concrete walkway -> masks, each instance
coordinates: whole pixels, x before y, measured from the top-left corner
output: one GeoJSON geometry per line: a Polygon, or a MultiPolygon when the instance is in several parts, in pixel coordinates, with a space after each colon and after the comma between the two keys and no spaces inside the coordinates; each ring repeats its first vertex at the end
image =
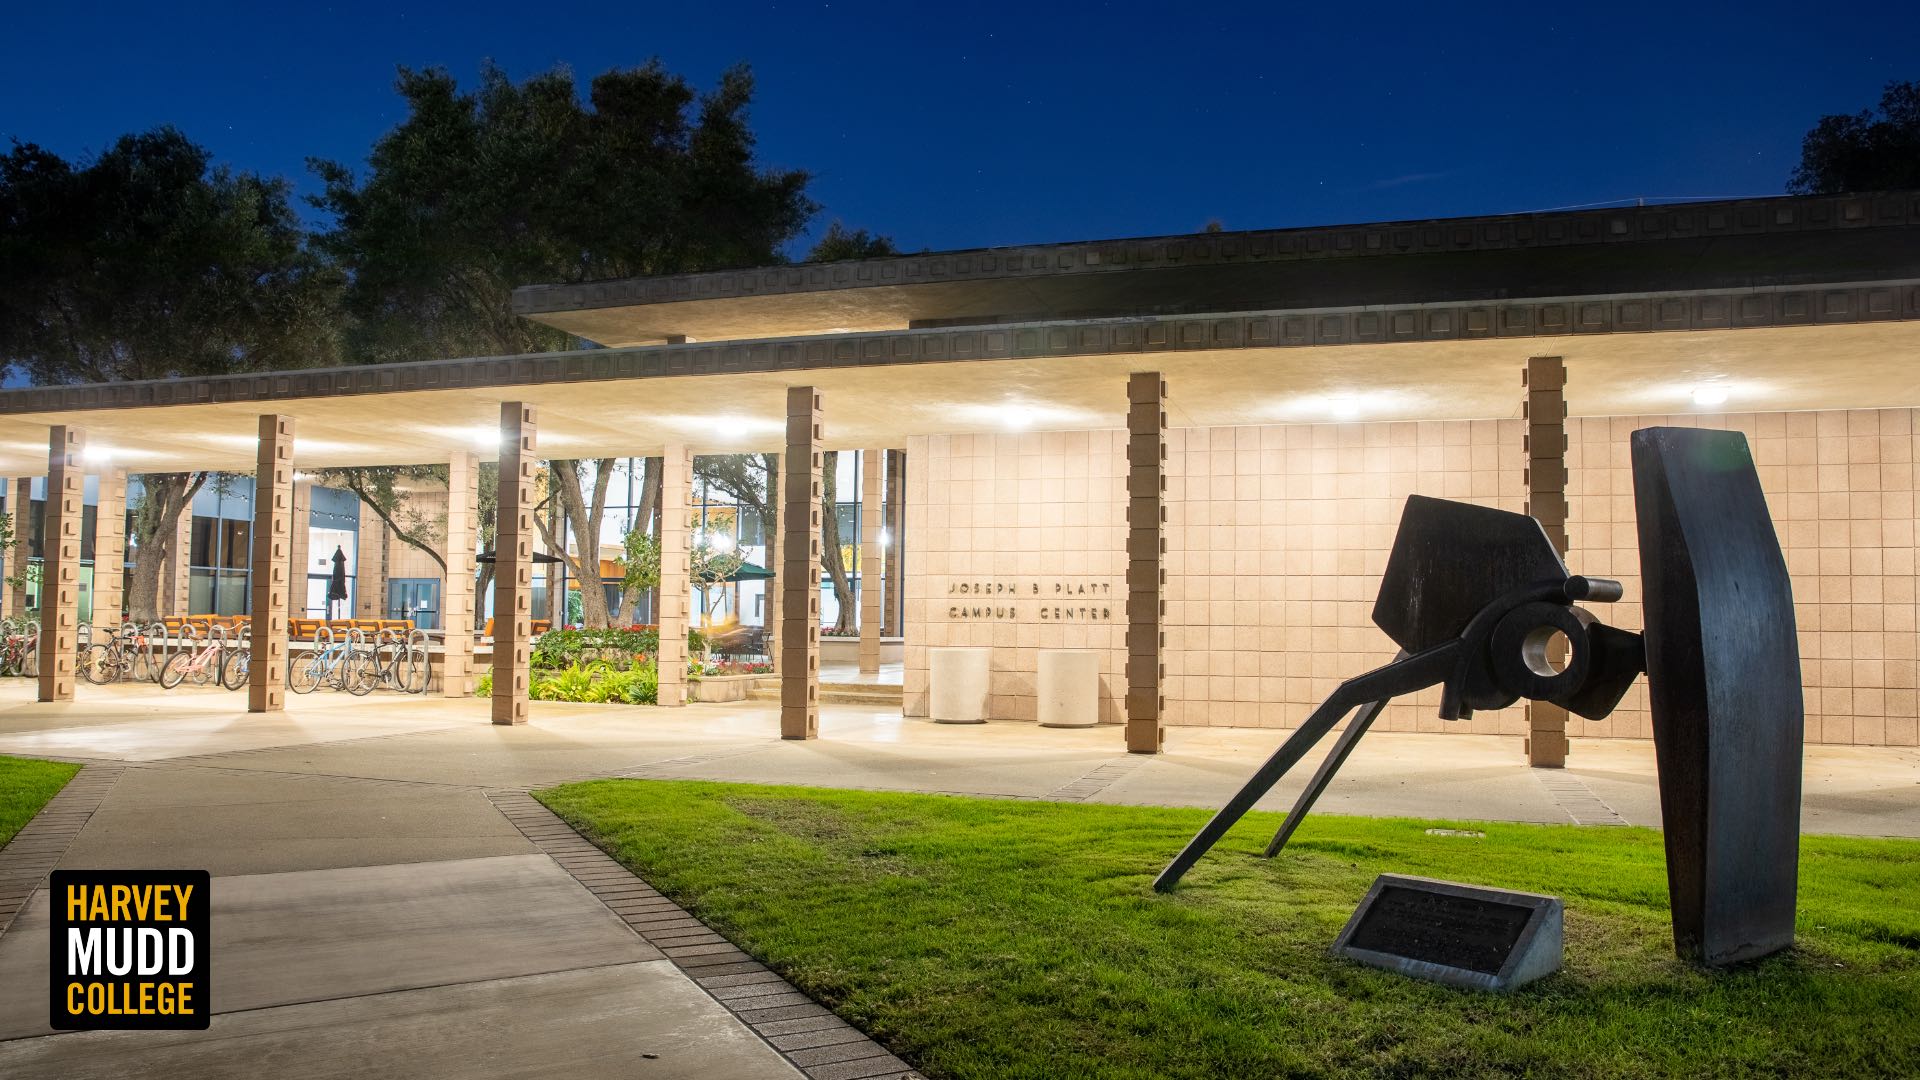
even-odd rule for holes
{"type": "MultiPolygon", "coordinates": [[[[1055,730],[1014,723],[952,728],[851,707],[825,707],[820,741],[779,742],[776,707],[755,702],[665,710],[535,703],[532,723],[516,730],[489,725],[484,703],[325,694],[295,698],[284,715],[248,717],[241,696],[212,691],[82,687],[76,704],[36,705],[24,681],[0,680],[0,753],[96,762],[85,810],[63,795],[62,840],[15,844],[46,867],[9,870],[0,851],[0,880],[35,881],[50,867],[209,869],[216,880],[215,1027],[208,1033],[47,1033],[45,892],[33,893],[0,939],[0,1075],[509,1075],[686,1077],[901,1076],[905,1067],[783,986],[599,855],[551,824],[518,790],[598,776],[701,778],[1117,803],[1218,806],[1283,736],[1272,731],[1172,729],[1163,757],[1125,756],[1116,729],[1055,730]]],[[[1516,738],[1370,734],[1321,803],[1321,812],[1596,824],[1658,824],[1650,744],[1577,740],[1566,772],[1525,769],[1516,738]]],[[[1920,837],[1920,751],[1816,746],[1808,751],[1804,820],[1808,831],[1920,837]]],[[[1262,804],[1284,810],[1307,770],[1262,804]]]]}

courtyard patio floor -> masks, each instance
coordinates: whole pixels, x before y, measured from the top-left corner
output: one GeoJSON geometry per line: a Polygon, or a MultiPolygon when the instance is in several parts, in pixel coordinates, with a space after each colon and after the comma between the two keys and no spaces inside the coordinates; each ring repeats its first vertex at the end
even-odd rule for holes
{"type": "MultiPolygon", "coordinates": [[[[57,862],[62,867],[207,869],[218,879],[216,927],[228,927],[215,988],[215,1040],[46,1032],[45,892],[35,893],[0,939],[0,1073],[14,1077],[135,1071],[155,1075],[235,1074],[270,1052],[327,1076],[326,1059],[421,1076],[471,1074],[478,1053],[497,1054],[498,1071],[529,1075],[794,1076],[796,1058],[627,928],[500,802],[512,792],[595,776],[695,778],[1113,803],[1218,806],[1283,737],[1278,731],[1171,728],[1161,757],[1125,755],[1117,727],[1059,731],[1014,722],[952,728],[857,706],[823,706],[820,740],[793,744],[777,739],[777,705],[754,702],[661,709],[536,702],[526,727],[491,726],[485,702],[326,694],[293,698],[285,714],[249,717],[241,693],[83,686],[74,704],[36,704],[25,680],[0,680],[0,753],[90,762],[100,797],[57,862]],[[478,1016],[500,1039],[471,1041],[478,1016]]],[[[1320,813],[1657,826],[1652,746],[1643,742],[1575,740],[1567,771],[1528,770],[1515,737],[1372,733],[1321,801],[1320,813]]],[[[1920,836],[1920,752],[1910,748],[1809,747],[1802,823],[1812,832],[1920,836]]],[[[1308,768],[1261,804],[1284,810],[1308,768]]]]}

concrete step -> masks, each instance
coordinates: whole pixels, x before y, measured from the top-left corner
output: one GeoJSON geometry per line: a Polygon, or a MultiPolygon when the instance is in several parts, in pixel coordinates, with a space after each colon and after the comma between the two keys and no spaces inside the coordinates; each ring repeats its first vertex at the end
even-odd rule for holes
{"type": "MultiPolygon", "coordinates": [[[[861,704],[899,707],[904,700],[900,685],[839,683],[835,684],[821,684],[819,699],[823,704],[861,704]]],[[[757,701],[780,701],[780,692],[777,682],[756,684],[748,689],[747,699],[757,701]]]]}

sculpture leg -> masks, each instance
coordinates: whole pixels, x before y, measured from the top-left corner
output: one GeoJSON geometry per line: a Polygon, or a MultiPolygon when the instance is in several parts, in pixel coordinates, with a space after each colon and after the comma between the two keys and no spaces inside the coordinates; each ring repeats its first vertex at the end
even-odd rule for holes
{"type": "Polygon", "coordinates": [[[1154,889],[1165,892],[1171,889],[1191,866],[1204,854],[1319,741],[1338,720],[1357,705],[1408,694],[1443,681],[1451,672],[1458,656],[1459,642],[1447,642],[1394,662],[1342,683],[1180,852],[1154,880],[1154,889]]]}
{"type": "Polygon", "coordinates": [[[1282,849],[1358,742],[1391,699],[1381,698],[1363,705],[1356,713],[1312,778],[1300,794],[1294,806],[1264,852],[1264,857],[1272,858],[1282,849]]]}

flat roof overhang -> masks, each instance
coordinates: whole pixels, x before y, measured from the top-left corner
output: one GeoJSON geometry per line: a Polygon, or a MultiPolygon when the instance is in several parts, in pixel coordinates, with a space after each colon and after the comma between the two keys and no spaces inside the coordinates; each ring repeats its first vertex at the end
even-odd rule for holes
{"type": "Polygon", "coordinates": [[[515,313],[610,347],[654,343],[678,337],[705,342],[942,326],[1217,312],[1508,300],[1519,298],[1803,285],[1920,277],[1920,192],[1797,197],[1248,232],[1216,233],[918,254],[910,256],[520,288],[512,297],[515,313]]]}
{"type": "Polygon", "coordinates": [[[44,473],[49,425],[77,425],[129,472],[254,468],[257,416],[278,411],[298,420],[295,463],[303,468],[437,462],[456,449],[490,455],[501,401],[523,401],[539,407],[540,453],[556,457],[646,456],[677,442],[704,454],[781,450],[787,387],[812,384],[825,392],[825,443],[834,448],[900,447],[908,436],[1123,428],[1127,372],[1159,370],[1170,380],[1170,421],[1183,427],[1382,420],[1487,419],[1520,415],[1520,371],[1529,355],[1562,355],[1568,360],[1570,409],[1575,416],[1695,412],[1689,391],[1704,381],[1723,382],[1729,393],[1721,412],[1920,406],[1920,279],[1814,287],[1549,299],[1527,301],[1093,320],[574,352],[117,384],[0,390],[0,475],[44,473]]]}

